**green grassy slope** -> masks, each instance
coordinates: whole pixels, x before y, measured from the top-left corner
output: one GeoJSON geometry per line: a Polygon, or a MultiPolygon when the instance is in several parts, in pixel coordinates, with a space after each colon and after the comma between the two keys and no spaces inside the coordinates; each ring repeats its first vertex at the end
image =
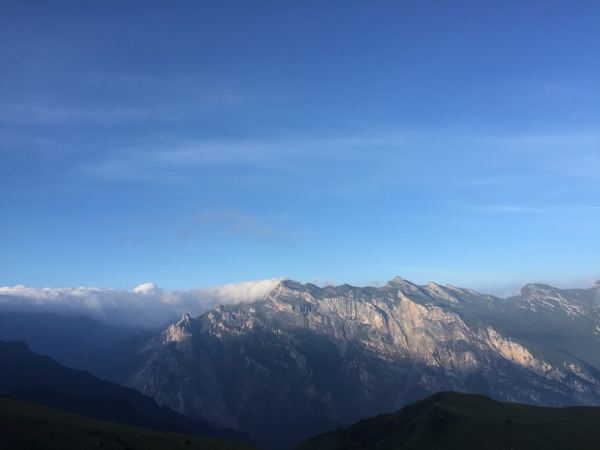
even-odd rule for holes
{"type": "Polygon", "coordinates": [[[426,450],[430,449],[491,450],[575,449],[582,450],[600,448],[600,407],[545,408],[519,404],[498,402],[484,396],[454,393],[439,393],[419,402],[414,403],[392,414],[383,415],[359,422],[349,427],[311,438],[297,450],[336,450],[367,449],[380,450],[395,449],[426,450]]]}
{"type": "Polygon", "coordinates": [[[10,398],[0,396],[0,450],[85,450],[89,449],[122,450],[208,450],[247,450],[251,448],[235,442],[230,442],[217,439],[209,439],[169,432],[158,431],[132,426],[117,424],[35,405],[10,398]]]}

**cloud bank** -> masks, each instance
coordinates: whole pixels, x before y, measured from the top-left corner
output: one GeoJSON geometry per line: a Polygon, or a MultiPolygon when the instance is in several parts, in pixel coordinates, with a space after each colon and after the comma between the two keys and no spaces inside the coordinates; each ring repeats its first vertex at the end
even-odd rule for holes
{"type": "Polygon", "coordinates": [[[131,290],[104,289],[87,287],[69,288],[36,288],[19,285],[10,287],[0,287],[0,312],[10,311],[17,312],[53,313],[71,316],[85,315],[110,325],[144,328],[161,327],[175,320],[186,312],[195,317],[219,304],[233,304],[256,301],[262,299],[280,282],[279,278],[266,280],[250,281],[188,291],[171,291],[162,289],[152,283],[144,283],[131,290]]]}

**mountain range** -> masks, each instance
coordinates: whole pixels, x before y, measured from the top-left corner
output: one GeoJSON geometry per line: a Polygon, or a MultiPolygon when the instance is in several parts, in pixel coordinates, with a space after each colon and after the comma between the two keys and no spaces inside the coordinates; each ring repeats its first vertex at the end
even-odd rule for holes
{"type": "Polygon", "coordinates": [[[321,287],[284,280],[262,300],[249,304],[219,306],[195,319],[186,315],[138,349],[142,362],[124,383],[191,417],[203,416],[220,425],[242,429],[266,448],[286,448],[313,434],[377,414],[392,411],[435,392],[447,390],[485,394],[497,399],[547,405],[600,404],[600,342],[599,329],[600,288],[562,290],[539,284],[526,285],[518,296],[502,299],[465,289],[432,283],[422,286],[397,278],[381,287],[355,287],[348,285],[321,287]]]}
{"type": "MultiPolygon", "coordinates": [[[[504,299],[453,286],[431,283],[421,286],[398,277],[380,287],[330,286],[320,287],[284,279],[262,298],[254,302],[218,306],[196,317],[185,316],[162,330],[124,333],[110,331],[114,341],[95,352],[103,363],[96,364],[85,358],[78,360],[90,371],[101,365],[102,375],[152,397],[159,403],[196,420],[207,420],[219,427],[239,429],[249,434],[259,446],[270,449],[291,448],[308,437],[379,414],[390,413],[441,390],[482,394],[501,400],[551,406],[600,405],[600,284],[587,289],[559,289],[543,284],[524,285],[519,295],[504,299]]],[[[0,324],[0,336],[9,337],[6,324],[14,320],[8,313],[0,324]]],[[[89,323],[90,330],[103,326],[89,323]]]]}

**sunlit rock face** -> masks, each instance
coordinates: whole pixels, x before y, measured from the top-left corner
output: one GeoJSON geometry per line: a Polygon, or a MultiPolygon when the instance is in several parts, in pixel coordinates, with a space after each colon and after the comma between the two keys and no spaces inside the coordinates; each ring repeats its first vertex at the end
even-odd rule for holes
{"type": "Polygon", "coordinates": [[[130,377],[127,383],[169,406],[188,415],[206,417],[222,425],[248,431],[260,445],[273,448],[289,446],[310,435],[369,416],[398,409],[402,405],[436,391],[449,390],[484,393],[500,399],[554,405],[583,403],[600,405],[599,289],[560,290],[544,285],[527,285],[519,296],[503,300],[466,289],[429,283],[423,287],[397,277],[384,286],[359,288],[347,285],[325,288],[283,280],[265,298],[254,303],[218,307],[195,319],[185,316],[151,341],[142,351],[143,362],[130,377]]]}

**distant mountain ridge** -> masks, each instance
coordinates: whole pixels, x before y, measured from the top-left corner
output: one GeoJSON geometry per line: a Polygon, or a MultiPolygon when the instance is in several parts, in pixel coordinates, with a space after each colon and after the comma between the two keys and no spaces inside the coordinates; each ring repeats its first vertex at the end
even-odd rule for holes
{"type": "Polygon", "coordinates": [[[67,367],[89,371],[101,378],[113,381],[118,380],[127,373],[131,365],[136,363],[132,359],[132,352],[140,342],[143,342],[158,331],[139,330],[132,327],[128,328],[111,326],[86,316],[65,316],[55,313],[31,313],[8,311],[0,311],[0,341],[24,341],[34,353],[50,356],[67,367]]]}
{"type": "Polygon", "coordinates": [[[271,448],[286,448],[308,436],[373,415],[391,411],[434,392],[445,390],[482,393],[499,399],[549,405],[600,404],[600,287],[563,290],[540,284],[526,285],[518,296],[503,299],[466,289],[435,284],[418,285],[398,277],[381,287],[356,287],[348,285],[322,287],[286,280],[279,283],[263,300],[244,304],[219,306],[195,319],[187,315],[141,347],[138,356],[142,362],[130,375],[125,383],[155,398],[158,402],[191,416],[205,416],[215,423],[248,431],[259,444],[271,448]]]}

